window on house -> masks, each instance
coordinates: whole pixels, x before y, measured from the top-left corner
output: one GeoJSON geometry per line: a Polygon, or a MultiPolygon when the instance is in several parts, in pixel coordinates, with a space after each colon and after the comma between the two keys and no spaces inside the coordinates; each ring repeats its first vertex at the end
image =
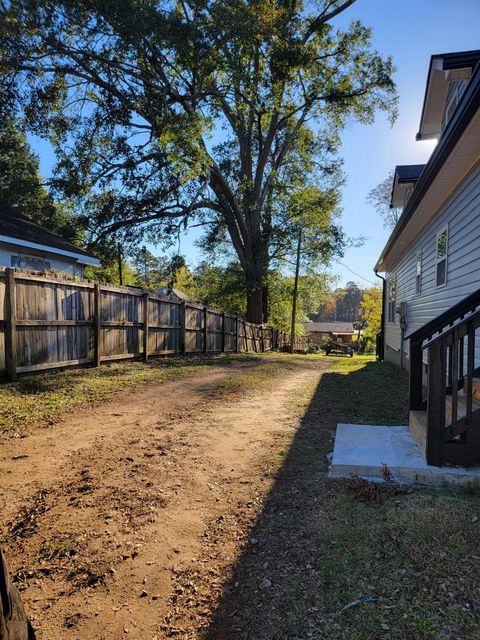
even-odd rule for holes
{"type": "Polygon", "coordinates": [[[14,267],[29,270],[40,271],[44,271],[50,269],[50,263],[42,258],[36,256],[18,255],[11,255],[11,266],[14,267]]]}
{"type": "Polygon", "coordinates": [[[397,288],[396,276],[392,276],[388,284],[388,309],[387,316],[388,322],[394,323],[396,318],[396,286],[397,288]]]}
{"type": "Polygon", "coordinates": [[[422,258],[421,253],[418,253],[416,257],[416,267],[415,286],[415,290],[417,295],[421,293],[421,286],[422,264],[422,258]]]}
{"type": "Polygon", "coordinates": [[[447,264],[448,242],[448,229],[446,228],[437,234],[436,261],[436,285],[437,287],[446,285],[447,280],[447,264]]]}

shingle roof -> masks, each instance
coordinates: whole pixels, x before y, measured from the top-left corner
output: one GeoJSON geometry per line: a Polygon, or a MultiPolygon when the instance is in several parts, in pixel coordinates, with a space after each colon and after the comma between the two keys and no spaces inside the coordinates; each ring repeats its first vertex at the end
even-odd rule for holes
{"type": "Polygon", "coordinates": [[[418,164],[414,165],[396,165],[396,172],[398,175],[400,182],[416,182],[420,176],[425,164],[418,164]]]}
{"type": "Polygon", "coordinates": [[[302,324],[306,330],[312,332],[317,332],[339,334],[351,334],[355,333],[352,322],[307,322],[302,324]]]}
{"type": "Polygon", "coordinates": [[[166,285],[156,290],[155,293],[160,296],[164,296],[174,298],[172,299],[178,298],[176,299],[187,301],[192,301],[189,297],[177,288],[166,285]]]}
{"type": "Polygon", "coordinates": [[[5,236],[9,238],[26,241],[27,242],[50,247],[56,249],[96,259],[92,253],[69,242],[30,220],[8,205],[0,202],[0,236],[5,236]]]}

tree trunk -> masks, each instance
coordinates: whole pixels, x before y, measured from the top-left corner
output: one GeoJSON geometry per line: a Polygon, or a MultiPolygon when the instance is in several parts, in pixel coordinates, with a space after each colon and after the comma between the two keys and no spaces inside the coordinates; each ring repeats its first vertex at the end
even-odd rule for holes
{"type": "Polygon", "coordinates": [[[298,234],[298,242],[297,247],[296,262],[295,275],[293,296],[292,305],[291,335],[290,336],[290,352],[294,354],[295,344],[296,314],[297,307],[298,291],[298,287],[300,264],[301,249],[302,235],[302,230],[300,227],[298,234]]]}
{"type": "Polygon", "coordinates": [[[248,289],[247,294],[247,310],[246,317],[247,321],[257,324],[263,324],[263,288],[259,286],[254,289],[248,289]]]}
{"type": "Polygon", "coordinates": [[[268,286],[264,284],[262,293],[263,299],[262,301],[263,305],[263,322],[267,324],[269,317],[269,303],[268,286]]]}
{"type": "Polygon", "coordinates": [[[252,323],[261,324],[266,321],[267,299],[266,301],[267,289],[266,285],[268,272],[267,261],[263,255],[262,246],[257,246],[252,253],[254,253],[253,262],[246,266],[245,272],[247,295],[247,320],[252,323]]]}

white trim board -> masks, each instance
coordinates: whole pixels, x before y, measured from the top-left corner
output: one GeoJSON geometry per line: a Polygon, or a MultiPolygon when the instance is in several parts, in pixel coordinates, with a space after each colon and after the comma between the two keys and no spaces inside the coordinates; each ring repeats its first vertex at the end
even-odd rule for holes
{"type": "Polygon", "coordinates": [[[100,261],[96,258],[73,252],[60,249],[47,245],[40,244],[15,238],[8,236],[0,235],[0,241],[10,244],[22,247],[35,249],[52,253],[57,255],[61,255],[73,258],[78,262],[82,264],[87,264],[97,266],[101,265],[100,261]]]}

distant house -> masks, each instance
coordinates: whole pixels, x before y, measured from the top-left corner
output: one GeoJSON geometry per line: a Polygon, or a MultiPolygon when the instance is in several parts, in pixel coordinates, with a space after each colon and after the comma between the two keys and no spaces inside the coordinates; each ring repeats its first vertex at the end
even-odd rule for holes
{"type": "Polygon", "coordinates": [[[156,290],[155,293],[160,296],[167,297],[173,300],[184,301],[188,302],[192,300],[189,297],[177,288],[166,285],[156,290]]]}
{"type": "Polygon", "coordinates": [[[91,253],[66,241],[56,234],[33,222],[11,207],[0,203],[0,266],[6,266],[38,271],[53,270],[64,272],[74,276],[83,277],[85,265],[100,266],[100,261],[91,253]]]}
{"type": "Polygon", "coordinates": [[[317,344],[320,344],[326,340],[330,339],[347,344],[352,344],[357,333],[353,326],[353,322],[307,322],[302,324],[309,335],[311,341],[317,344]]]}

